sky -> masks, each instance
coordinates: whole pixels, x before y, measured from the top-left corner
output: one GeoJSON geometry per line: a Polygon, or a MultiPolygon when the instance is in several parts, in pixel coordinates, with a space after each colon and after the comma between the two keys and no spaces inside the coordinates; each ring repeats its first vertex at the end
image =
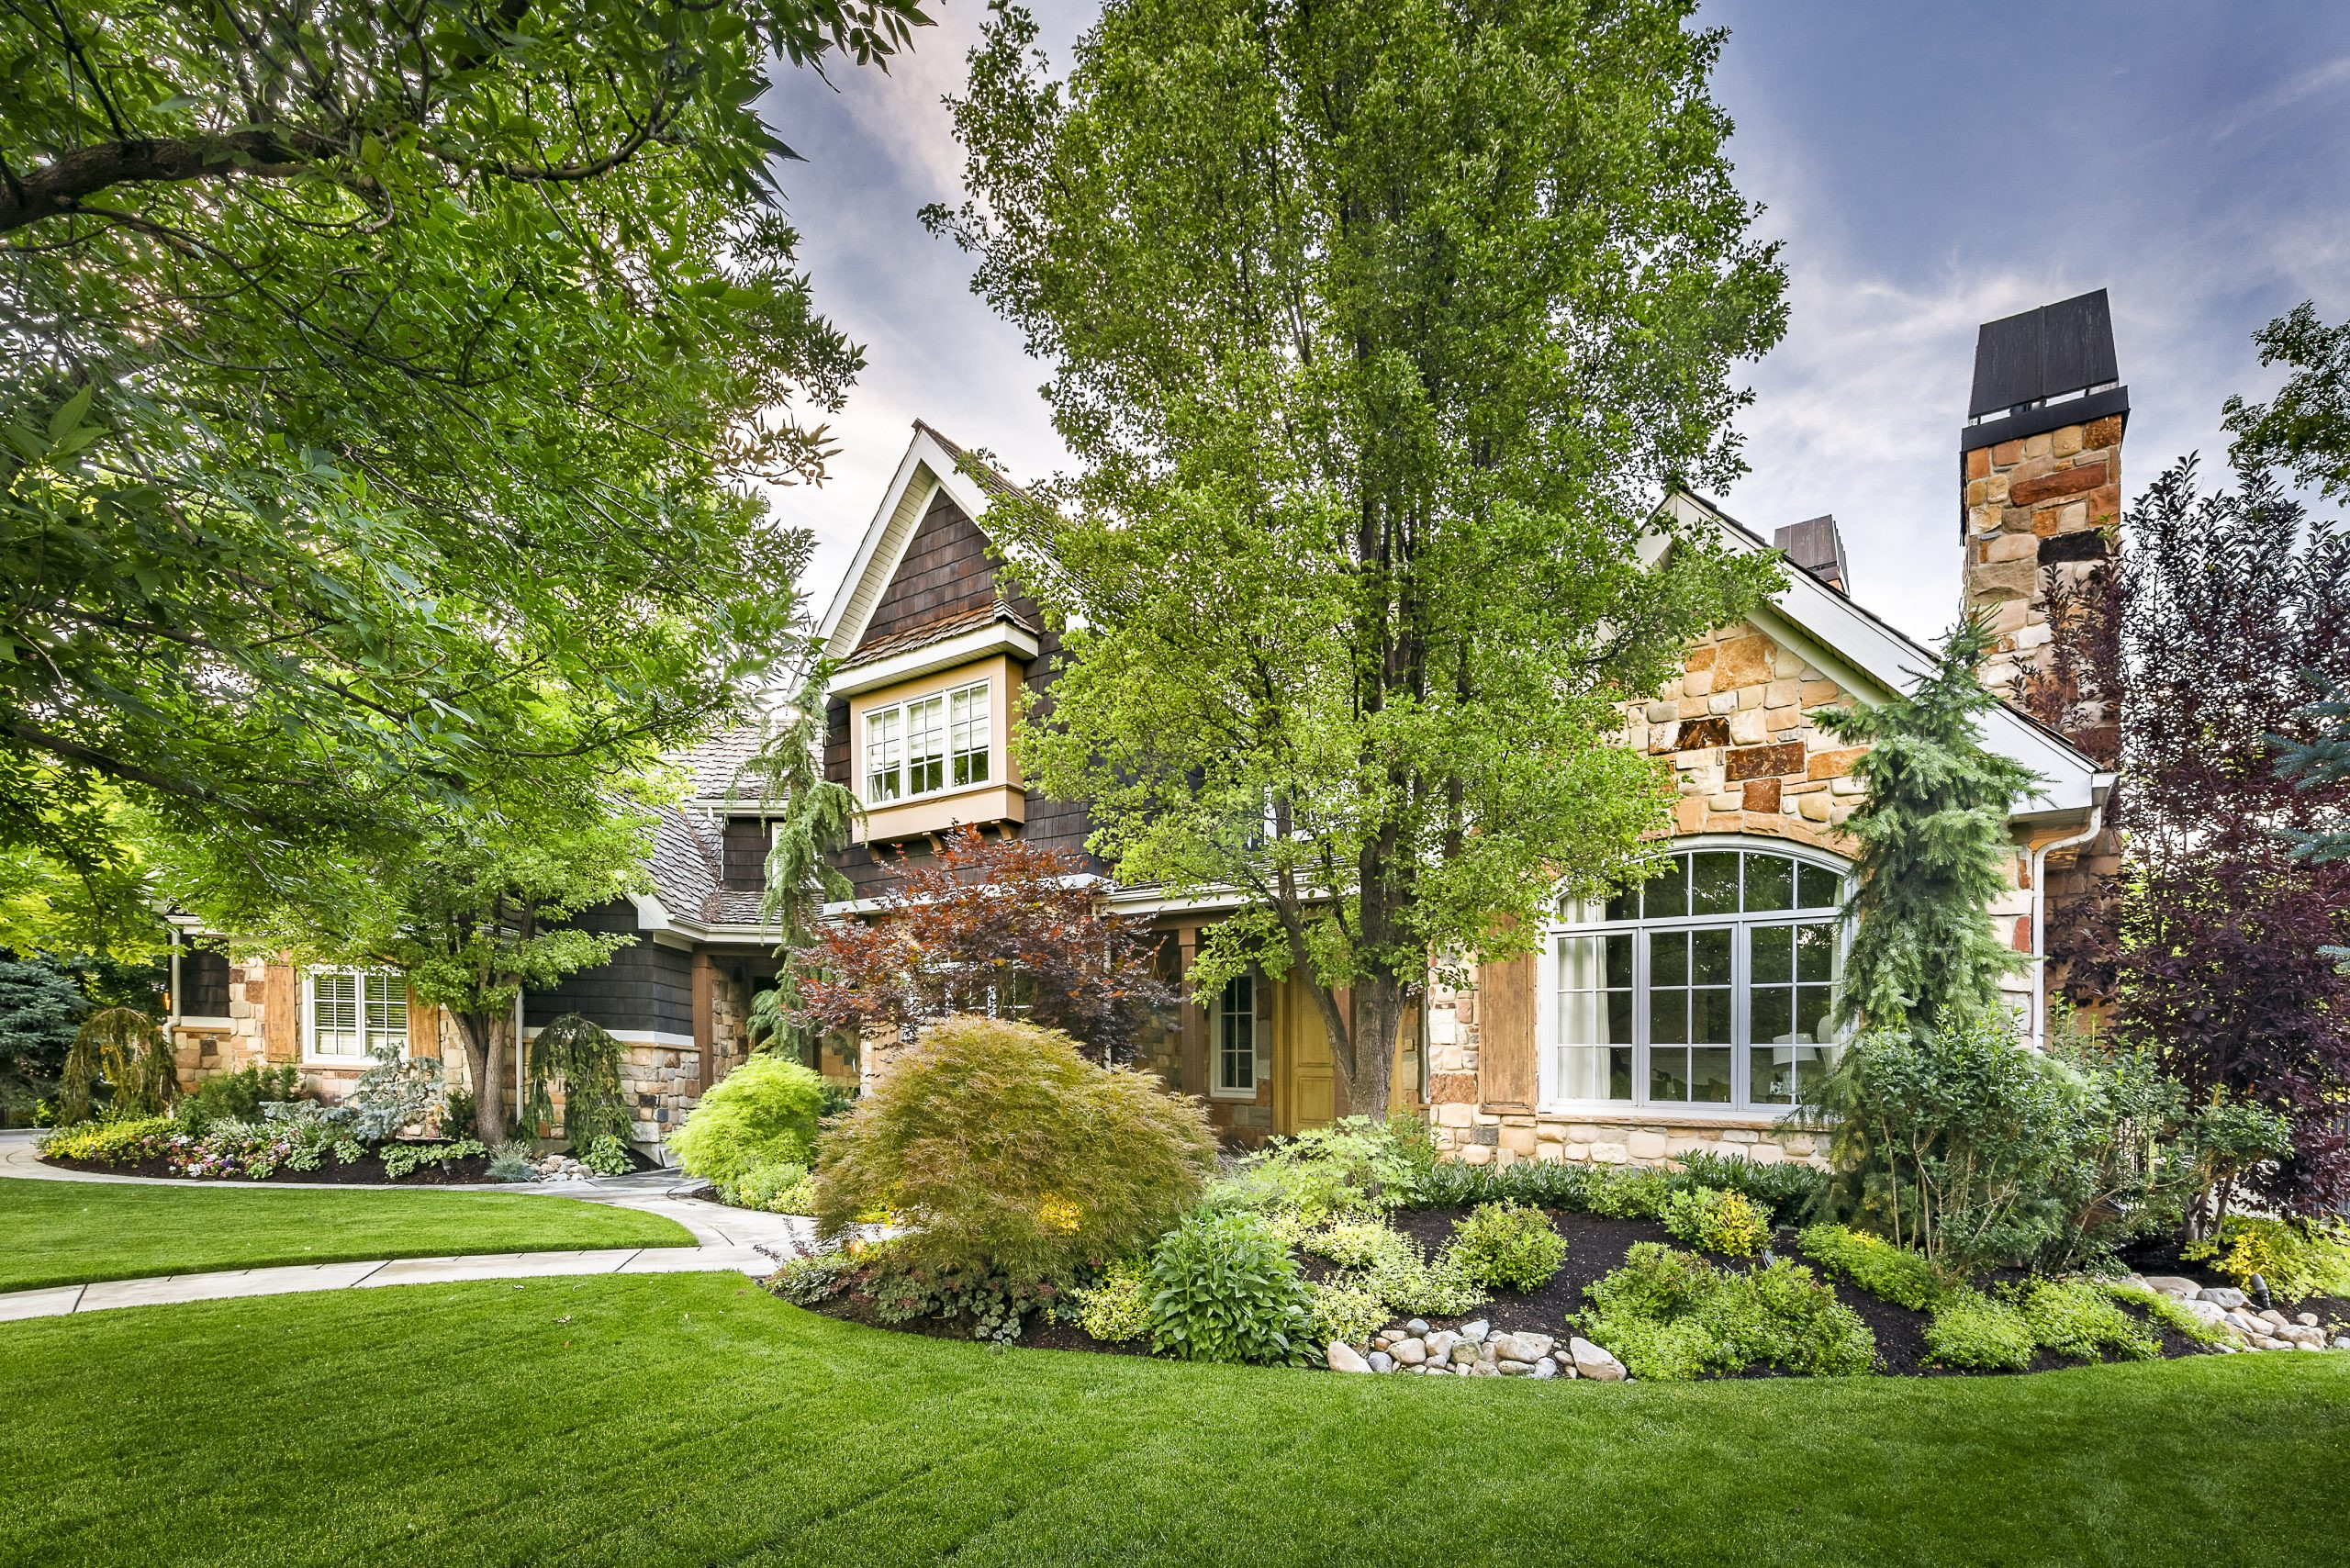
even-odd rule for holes
{"type": "MultiPolygon", "coordinates": [[[[2220,409],[2230,392],[2266,396],[2283,373],[2259,365],[2251,333],[2305,298],[2335,321],[2350,305],[2350,6],[2259,3],[1830,4],[1826,0],[1708,0],[1700,22],[1729,28],[1715,90],[1738,126],[1729,146],[1740,190],[1764,207],[1758,231],[1783,243],[1792,322],[1778,348],[1736,373],[1755,396],[1739,420],[1749,472],[1717,499],[1757,532],[1831,511],[1844,532],[1855,598],[1917,637],[1935,636],[1955,615],[1959,577],[1957,448],[1979,323],[2101,286],[2110,290],[2120,367],[2132,401],[2122,461],[2125,500],[2184,453],[2201,451],[2209,482],[2225,464],[2220,409]]],[[[819,608],[829,600],[919,417],[965,445],[987,449],[1015,479],[1045,476],[1066,462],[1018,335],[968,292],[968,260],[917,222],[924,202],[959,200],[961,161],[941,98],[957,91],[985,11],[971,0],[931,0],[937,21],[889,72],[783,73],[760,106],[771,128],[803,158],[779,173],[820,307],[867,350],[867,366],[832,427],[840,449],[824,487],[775,492],[776,514],[818,537],[808,588],[819,608]]],[[[1096,6],[1033,6],[1058,62],[1096,6]]]]}

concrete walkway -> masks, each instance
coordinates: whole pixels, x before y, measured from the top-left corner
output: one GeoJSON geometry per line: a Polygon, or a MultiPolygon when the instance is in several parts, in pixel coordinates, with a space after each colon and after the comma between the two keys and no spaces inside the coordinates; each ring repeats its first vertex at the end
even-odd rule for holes
{"type": "Polygon", "coordinates": [[[574,1274],[733,1271],[763,1278],[781,1260],[813,1244],[815,1228],[811,1219],[730,1207],[688,1195],[707,1186],[674,1170],[542,1182],[435,1185],[294,1184],[147,1177],[63,1170],[39,1162],[34,1130],[0,1129],[0,1179],[225,1188],[257,1193],[359,1191],[451,1192],[554,1196],[638,1210],[673,1219],[693,1235],[695,1246],[496,1254],[269,1268],[130,1280],[0,1294],[0,1321],[114,1307],[391,1284],[574,1274]]]}
{"type": "Polygon", "coordinates": [[[531,1252],[287,1266],[96,1282],[0,1294],[0,1322],[141,1305],[176,1304],[241,1297],[395,1285],[574,1275],[637,1274],[690,1271],[734,1271],[757,1279],[774,1271],[778,1259],[752,1245],[531,1252]]]}

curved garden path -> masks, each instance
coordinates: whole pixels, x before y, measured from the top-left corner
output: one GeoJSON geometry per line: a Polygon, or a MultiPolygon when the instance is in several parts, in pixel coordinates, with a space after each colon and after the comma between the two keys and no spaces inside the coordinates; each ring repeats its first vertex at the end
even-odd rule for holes
{"type": "MultiPolygon", "coordinates": [[[[471,1192],[557,1196],[654,1213],[676,1221],[694,1235],[696,1246],[490,1254],[282,1266],[104,1282],[0,1294],[0,1322],[136,1305],[399,1284],[571,1275],[727,1271],[760,1278],[813,1237],[813,1222],[802,1217],[730,1208],[684,1195],[698,1185],[669,1170],[627,1176],[524,1183],[438,1185],[427,1188],[374,1185],[372,1191],[471,1192]]],[[[237,1188],[234,1182],[146,1177],[62,1170],[39,1161],[34,1131],[0,1130],[0,1179],[237,1188]]],[[[247,1191],[320,1190],[308,1185],[291,1189],[253,1182],[247,1191]]],[[[355,1183],[326,1190],[363,1190],[355,1183]]]]}

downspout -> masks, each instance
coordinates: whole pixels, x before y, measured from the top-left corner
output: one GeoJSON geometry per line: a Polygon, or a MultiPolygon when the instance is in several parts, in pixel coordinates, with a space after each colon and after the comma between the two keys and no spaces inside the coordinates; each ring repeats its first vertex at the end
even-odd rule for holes
{"type": "Polygon", "coordinates": [[[2076,847],[2092,841],[2102,832],[2104,810],[2113,776],[2104,775],[2093,802],[2087,826],[2076,835],[2045,842],[2031,851],[2032,932],[2033,986],[2031,995],[2031,1036],[2034,1048],[2044,1053],[2047,1042],[2046,954],[2045,936],[2046,901],[2045,870],[2047,857],[2053,851],[2076,847]]]}

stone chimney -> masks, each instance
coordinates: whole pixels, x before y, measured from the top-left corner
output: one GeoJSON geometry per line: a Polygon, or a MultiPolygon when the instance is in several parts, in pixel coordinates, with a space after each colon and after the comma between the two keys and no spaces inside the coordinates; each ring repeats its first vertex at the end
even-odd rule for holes
{"type": "Polygon", "coordinates": [[[1850,595],[1844,543],[1832,513],[1776,529],[1773,543],[1791,562],[1830,588],[1850,595]]]}
{"type": "Polygon", "coordinates": [[[2046,595],[2048,567],[2068,582],[2085,579],[2119,547],[2121,446],[2129,409],[2127,387],[2120,384],[2107,292],[2101,289],[1980,327],[1967,424],[1961,430],[1964,606],[1988,614],[1999,638],[1983,674],[1986,684],[2006,695],[2020,673],[2045,667],[2051,638],[2046,595]]]}

